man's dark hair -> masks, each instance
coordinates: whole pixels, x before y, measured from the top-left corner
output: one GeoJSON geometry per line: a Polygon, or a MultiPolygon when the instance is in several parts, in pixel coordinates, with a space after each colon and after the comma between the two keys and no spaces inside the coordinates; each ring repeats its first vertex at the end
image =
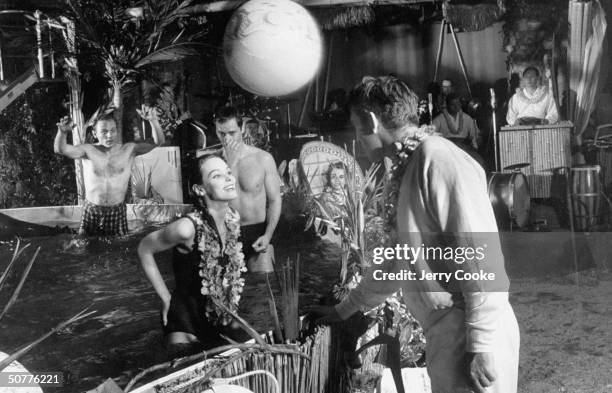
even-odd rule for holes
{"type": "Polygon", "coordinates": [[[526,68],[525,69],[522,74],[522,75],[524,78],[526,74],[528,71],[532,71],[537,75],[535,76],[540,77],[540,72],[538,68],[534,66],[530,66],[526,68]]]}
{"type": "Polygon", "coordinates": [[[418,112],[418,103],[419,99],[406,83],[395,77],[391,76],[375,77],[365,76],[359,84],[352,89],[349,98],[349,102],[351,109],[355,109],[359,112],[372,112],[380,119],[383,126],[391,131],[402,127],[408,124],[413,125],[418,125],[419,121],[418,112]]]}
{"type": "Polygon", "coordinates": [[[232,106],[224,106],[226,105],[217,107],[214,113],[214,119],[215,123],[224,123],[232,119],[236,119],[239,126],[242,126],[242,118],[239,114],[236,108],[232,106]]]}

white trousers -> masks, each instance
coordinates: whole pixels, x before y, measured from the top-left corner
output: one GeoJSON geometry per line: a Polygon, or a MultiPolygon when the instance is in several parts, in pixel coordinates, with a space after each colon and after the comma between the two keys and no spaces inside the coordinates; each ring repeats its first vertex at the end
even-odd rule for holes
{"type": "MultiPolygon", "coordinates": [[[[431,380],[432,393],[467,393],[472,391],[468,365],[466,359],[466,335],[464,311],[458,308],[453,307],[429,327],[424,333],[427,340],[426,351],[427,370],[431,380]]],[[[494,338],[495,346],[493,351],[495,367],[497,378],[486,391],[490,393],[517,393],[517,387],[520,337],[518,325],[513,310],[508,302],[497,323],[497,327],[494,338]]]]}

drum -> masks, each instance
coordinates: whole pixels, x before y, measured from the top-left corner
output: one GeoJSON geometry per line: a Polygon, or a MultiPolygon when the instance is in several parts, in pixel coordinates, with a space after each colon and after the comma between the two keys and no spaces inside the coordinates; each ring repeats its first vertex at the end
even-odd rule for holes
{"type": "Polygon", "coordinates": [[[574,221],[574,229],[581,231],[590,230],[597,222],[599,215],[601,188],[600,176],[601,168],[599,165],[582,165],[570,168],[571,195],[574,221]]]}
{"type": "Polygon", "coordinates": [[[524,227],[529,222],[530,202],[531,202],[528,182],[526,176],[520,172],[516,171],[511,173],[503,173],[495,172],[491,174],[488,184],[488,193],[499,228],[503,228],[524,227]]]}

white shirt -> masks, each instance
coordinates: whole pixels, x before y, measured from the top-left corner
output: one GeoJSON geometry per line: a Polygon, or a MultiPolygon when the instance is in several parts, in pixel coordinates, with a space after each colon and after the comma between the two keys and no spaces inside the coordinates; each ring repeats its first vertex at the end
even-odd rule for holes
{"type": "MultiPolygon", "coordinates": [[[[440,283],[415,280],[380,280],[373,276],[373,272],[379,269],[395,273],[405,269],[408,262],[392,259],[371,267],[365,274],[359,286],[351,291],[348,297],[336,306],[336,311],[344,320],[357,310],[366,311],[384,302],[386,298],[401,289],[406,305],[426,331],[450,307],[457,306],[465,309],[466,350],[472,352],[492,352],[495,346],[496,331],[502,327],[498,325],[499,316],[507,306],[509,281],[504,268],[504,260],[492,207],[487,195],[487,182],[485,172],[469,155],[444,138],[431,136],[421,143],[409,159],[400,187],[397,205],[397,224],[398,244],[429,245],[428,236],[444,233],[463,237],[461,241],[480,243],[487,244],[485,270],[496,273],[496,280],[488,287],[479,289],[479,285],[489,285],[483,282],[450,281],[461,295],[453,297],[440,283]]],[[[430,264],[419,257],[414,266],[416,270],[452,271],[456,269],[474,269],[475,265],[450,263],[441,265],[434,262],[430,264]]],[[[452,242],[456,247],[458,238],[452,242]]]]}
{"type": "Polygon", "coordinates": [[[475,120],[467,114],[460,110],[455,117],[449,114],[446,109],[441,113],[435,117],[432,123],[436,128],[436,131],[446,138],[458,138],[465,139],[469,138],[471,144],[474,149],[478,149],[478,143],[479,131],[475,120]]]}
{"type": "Polygon", "coordinates": [[[556,123],[559,119],[558,112],[553,98],[545,86],[539,86],[533,94],[528,93],[525,89],[517,89],[515,94],[511,98],[508,105],[508,111],[506,119],[509,125],[516,125],[518,118],[530,117],[548,120],[549,124],[556,123]]]}

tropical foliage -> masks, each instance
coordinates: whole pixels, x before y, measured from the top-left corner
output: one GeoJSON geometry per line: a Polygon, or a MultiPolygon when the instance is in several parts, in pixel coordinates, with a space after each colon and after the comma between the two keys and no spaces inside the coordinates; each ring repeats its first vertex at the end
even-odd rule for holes
{"type": "MultiPolygon", "coordinates": [[[[336,289],[338,299],[343,298],[353,286],[362,270],[368,266],[368,255],[372,252],[372,248],[381,244],[374,242],[370,243],[366,240],[377,237],[382,229],[382,222],[379,228],[376,224],[379,220],[380,204],[382,189],[382,182],[376,177],[380,169],[380,164],[375,164],[367,170],[363,184],[358,183],[356,176],[348,175],[347,189],[343,190],[345,203],[337,206],[331,207],[315,199],[318,208],[313,216],[317,216],[330,228],[339,232],[341,239],[341,245],[343,249],[340,278],[340,284],[336,289]],[[340,210],[339,218],[332,210],[340,210]],[[369,235],[366,229],[373,230],[369,235]]],[[[311,218],[310,223],[314,223],[315,219],[311,218]]]]}
{"type": "MultiPolygon", "coordinates": [[[[69,0],[68,2],[77,23],[77,35],[81,48],[81,59],[95,67],[103,66],[103,71],[110,87],[109,99],[113,107],[121,109],[124,99],[142,79],[147,80],[158,86],[160,91],[165,91],[157,79],[152,66],[162,63],[175,62],[189,56],[201,55],[212,50],[210,46],[196,42],[198,38],[206,34],[207,30],[201,19],[190,18],[187,10],[192,0],[143,0],[137,1],[115,0],[101,2],[93,0],[69,0]]],[[[161,118],[173,124],[178,119],[172,102],[166,102],[168,97],[163,97],[158,103],[161,118]]],[[[120,124],[122,116],[120,112],[117,116],[120,124]]]]}
{"type": "Polygon", "coordinates": [[[52,146],[56,129],[55,122],[65,111],[61,104],[66,89],[56,84],[47,86],[31,89],[0,113],[0,208],[74,204],[77,199],[73,166],[72,161],[54,154],[52,146]]]}

